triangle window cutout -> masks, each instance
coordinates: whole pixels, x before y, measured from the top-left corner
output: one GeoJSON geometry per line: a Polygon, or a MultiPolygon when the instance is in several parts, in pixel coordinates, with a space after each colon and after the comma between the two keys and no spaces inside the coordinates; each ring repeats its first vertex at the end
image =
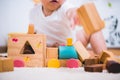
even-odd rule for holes
{"type": "Polygon", "coordinates": [[[25,45],[24,45],[22,50],[21,53],[22,54],[35,54],[35,53],[32,47],[28,41],[26,41],[25,45]]]}

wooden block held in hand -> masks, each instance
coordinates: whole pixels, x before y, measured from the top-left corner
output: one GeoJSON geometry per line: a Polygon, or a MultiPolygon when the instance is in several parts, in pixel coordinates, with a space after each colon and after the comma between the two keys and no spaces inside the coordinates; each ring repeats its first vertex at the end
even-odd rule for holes
{"type": "Polygon", "coordinates": [[[82,25],[84,29],[87,34],[91,34],[102,29],[104,27],[104,23],[101,19],[94,4],[95,3],[87,3],[83,5],[79,8],[78,8],[77,12],[80,19],[82,25]]]}

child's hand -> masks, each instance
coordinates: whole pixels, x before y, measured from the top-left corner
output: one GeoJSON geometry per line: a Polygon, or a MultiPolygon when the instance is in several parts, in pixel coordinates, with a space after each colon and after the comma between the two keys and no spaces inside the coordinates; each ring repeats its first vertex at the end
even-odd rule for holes
{"type": "Polygon", "coordinates": [[[77,14],[77,10],[76,12],[77,8],[71,8],[73,9],[69,9],[67,12],[67,15],[71,22],[71,26],[73,30],[74,29],[76,25],[80,25],[80,20],[78,15],[77,14]]]}

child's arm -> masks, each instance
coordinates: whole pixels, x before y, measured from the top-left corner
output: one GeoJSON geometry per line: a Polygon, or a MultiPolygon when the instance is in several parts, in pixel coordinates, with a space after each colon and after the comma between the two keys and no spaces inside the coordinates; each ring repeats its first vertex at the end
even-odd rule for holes
{"type": "MultiPolygon", "coordinates": [[[[96,54],[100,54],[102,52],[102,50],[107,50],[107,48],[105,43],[104,37],[101,31],[98,31],[90,35],[88,35],[86,34],[86,36],[84,34],[83,37],[79,37],[82,38],[82,39],[80,39],[80,41],[83,40],[83,37],[85,37],[85,40],[81,42],[83,43],[84,46],[86,46],[87,44],[90,43],[93,49],[93,50],[96,54]],[[86,38],[87,35],[87,38],[86,38]],[[89,38],[88,37],[89,37],[89,38]]],[[[77,12],[76,12],[77,9],[74,8],[74,9],[70,9],[68,10],[67,15],[71,21],[72,24],[72,28],[74,28],[75,27],[75,25],[80,25],[80,19],[78,18],[77,12]]],[[[80,34],[78,34],[80,36],[80,34]]],[[[77,36],[78,37],[78,36],[77,36]]]]}
{"type": "Polygon", "coordinates": [[[96,54],[100,54],[102,51],[103,50],[107,50],[107,48],[105,42],[104,37],[101,31],[100,31],[93,33],[90,37],[90,42],[91,46],[93,49],[93,50],[96,54]]]}

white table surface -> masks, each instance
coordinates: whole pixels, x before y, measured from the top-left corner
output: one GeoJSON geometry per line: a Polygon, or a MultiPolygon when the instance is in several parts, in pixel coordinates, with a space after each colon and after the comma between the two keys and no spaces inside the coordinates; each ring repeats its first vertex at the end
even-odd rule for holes
{"type": "Polygon", "coordinates": [[[120,80],[120,73],[115,74],[111,73],[108,73],[105,69],[102,73],[96,72],[85,72],[83,68],[84,67],[76,68],[62,68],[64,67],[58,68],[36,68],[38,67],[34,68],[27,68],[23,67],[25,68],[14,68],[14,71],[8,72],[4,72],[0,73],[0,80],[120,80]]]}
{"type": "MultiPolygon", "coordinates": [[[[120,73],[115,74],[113,73],[108,73],[105,69],[102,73],[98,72],[85,72],[83,67],[75,68],[63,68],[65,67],[57,68],[40,68],[36,67],[32,68],[24,67],[22,68],[14,68],[14,71],[8,72],[0,72],[0,80],[120,80],[120,73]]],[[[3,54],[1,55],[5,56],[8,54],[3,54]]]]}

